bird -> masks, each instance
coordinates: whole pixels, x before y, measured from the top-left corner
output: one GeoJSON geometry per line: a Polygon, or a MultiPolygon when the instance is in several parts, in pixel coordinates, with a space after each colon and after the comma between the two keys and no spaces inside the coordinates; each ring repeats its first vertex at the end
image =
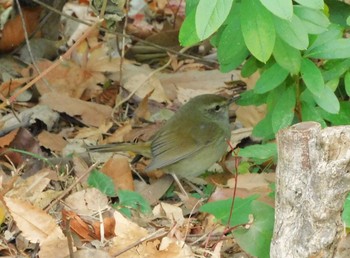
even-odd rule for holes
{"type": "Polygon", "coordinates": [[[202,94],[191,99],[178,110],[155,134],[148,142],[136,143],[114,143],[96,146],[89,146],[87,150],[95,152],[104,152],[131,151],[152,159],[150,163],[146,168],[145,172],[161,169],[166,173],[172,174],[175,180],[179,182],[179,178],[192,179],[198,177],[216,162],[220,160],[226,152],[231,134],[229,119],[229,108],[230,104],[237,100],[239,96],[233,97],[230,99],[214,94],[202,94]]]}

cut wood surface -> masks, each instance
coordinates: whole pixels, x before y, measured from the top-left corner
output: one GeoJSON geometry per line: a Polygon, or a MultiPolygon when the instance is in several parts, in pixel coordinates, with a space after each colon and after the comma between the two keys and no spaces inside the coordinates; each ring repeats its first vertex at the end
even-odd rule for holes
{"type": "Polygon", "coordinates": [[[341,126],[322,129],[319,123],[311,122],[304,122],[280,131],[277,136],[279,160],[276,175],[276,202],[274,236],[271,245],[271,257],[279,258],[296,257],[336,257],[338,243],[345,234],[341,215],[345,199],[350,190],[350,126],[341,126]]]}

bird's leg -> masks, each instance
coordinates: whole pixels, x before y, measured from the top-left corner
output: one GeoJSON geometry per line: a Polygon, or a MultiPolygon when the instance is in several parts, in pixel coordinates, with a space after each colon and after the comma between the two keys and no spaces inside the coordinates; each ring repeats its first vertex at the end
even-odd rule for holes
{"type": "Polygon", "coordinates": [[[202,197],[206,196],[205,195],[198,187],[189,180],[187,179],[185,179],[185,182],[194,190],[202,197]]]}
{"type": "MultiPolygon", "coordinates": [[[[177,177],[175,173],[171,173],[171,174],[173,177],[175,181],[179,187],[182,193],[187,197],[188,197],[188,193],[185,190],[178,177],[177,177]]],[[[205,195],[202,191],[189,180],[188,179],[184,179],[187,184],[201,196],[204,197],[205,195]]]]}
{"type": "Polygon", "coordinates": [[[175,181],[179,187],[181,191],[185,196],[186,197],[188,198],[188,195],[181,183],[179,179],[176,175],[175,173],[171,173],[171,174],[173,177],[175,181]]]}

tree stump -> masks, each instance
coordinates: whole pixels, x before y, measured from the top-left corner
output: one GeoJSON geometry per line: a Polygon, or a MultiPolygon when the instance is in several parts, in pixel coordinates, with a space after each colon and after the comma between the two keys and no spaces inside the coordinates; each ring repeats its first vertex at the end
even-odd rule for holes
{"type": "Polygon", "coordinates": [[[321,129],[320,124],[313,122],[304,122],[280,131],[277,136],[278,150],[278,162],[276,174],[276,201],[274,230],[270,253],[272,258],[305,257],[335,257],[336,252],[339,241],[344,235],[344,227],[341,216],[345,199],[350,190],[350,126],[340,126],[321,129]]]}

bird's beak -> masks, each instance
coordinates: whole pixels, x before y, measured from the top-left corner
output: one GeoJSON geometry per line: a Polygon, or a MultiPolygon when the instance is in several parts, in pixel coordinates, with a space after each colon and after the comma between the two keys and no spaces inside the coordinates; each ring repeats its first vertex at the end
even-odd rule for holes
{"type": "Polygon", "coordinates": [[[227,105],[230,105],[240,98],[240,95],[236,95],[236,96],[231,97],[233,98],[228,99],[227,105]]]}

